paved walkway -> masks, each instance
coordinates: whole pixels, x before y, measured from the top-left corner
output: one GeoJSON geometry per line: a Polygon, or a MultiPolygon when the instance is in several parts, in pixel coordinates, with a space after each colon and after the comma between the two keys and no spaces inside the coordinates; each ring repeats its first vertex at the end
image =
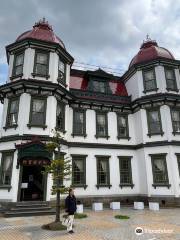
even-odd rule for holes
{"type": "Polygon", "coordinates": [[[68,234],[64,231],[57,232],[42,230],[40,225],[54,221],[54,216],[29,217],[17,218],[0,218],[0,240],[72,240],[142,240],[180,240],[180,209],[162,209],[158,212],[154,212],[147,210],[139,210],[139,211],[128,208],[123,208],[119,211],[105,210],[101,212],[86,211],[88,218],[84,219],[75,220],[75,234],[71,235],[68,234]],[[127,220],[118,220],[113,217],[117,214],[127,215],[131,218],[127,220]],[[138,227],[143,228],[144,233],[139,236],[135,234],[135,229],[138,227]],[[164,231],[164,233],[153,233],[153,231],[164,231]]]}

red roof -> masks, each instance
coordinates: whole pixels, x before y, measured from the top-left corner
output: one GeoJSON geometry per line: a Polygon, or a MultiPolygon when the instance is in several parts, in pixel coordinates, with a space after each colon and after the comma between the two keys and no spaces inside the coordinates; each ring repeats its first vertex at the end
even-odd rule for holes
{"type": "Polygon", "coordinates": [[[162,47],[159,47],[156,41],[150,40],[152,39],[147,39],[141,46],[139,52],[134,57],[131,61],[129,65],[129,68],[136,64],[142,63],[145,62],[159,58],[174,59],[173,55],[166,49],[162,47]]]}
{"type": "MultiPolygon", "coordinates": [[[[83,90],[87,90],[88,84],[88,79],[87,79],[85,74],[86,72],[73,69],[72,68],[70,79],[70,88],[73,89],[83,90]]],[[[113,95],[122,96],[128,96],[128,94],[124,83],[120,80],[115,79],[118,78],[114,76],[114,79],[109,79],[109,86],[113,95]]]]}
{"type": "Polygon", "coordinates": [[[27,31],[21,34],[16,40],[16,42],[19,41],[26,39],[33,39],[40,40],[44,41],[58,44],[62,47],[65,48],[65,46],[61,39],[57,36],[56,35],[53,31],[52,26],[50,26],[48,22],[44,19],[42,20],[41,20],[34,25],[32,30],[27,31]]]}

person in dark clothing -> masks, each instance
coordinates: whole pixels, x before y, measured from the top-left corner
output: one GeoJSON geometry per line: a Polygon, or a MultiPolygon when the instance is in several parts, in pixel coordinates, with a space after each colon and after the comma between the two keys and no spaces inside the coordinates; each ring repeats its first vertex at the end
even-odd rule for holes
{"type": "Polygon", "coordinates": [[[68,220],[67,231],[70,233],[74,233],[73,229],[74,213],[75,213],[77,208],[76,205],[76,198],[74,194],[74,190],[73,189],[69,189],[69,194],[66,198],[65,203],[65,207],[66,211],[68,214],[68,220]]]}

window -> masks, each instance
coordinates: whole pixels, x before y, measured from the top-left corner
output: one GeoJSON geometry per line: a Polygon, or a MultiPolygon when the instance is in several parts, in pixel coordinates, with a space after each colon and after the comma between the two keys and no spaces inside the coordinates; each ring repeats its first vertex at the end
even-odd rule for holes
{"type": "Polygon", "coordinates": [[[11,177],[12,173],[13,157],[14,153],[12,152],[2,152],[1,166],[0,171],[0,185],[11,185],[11,177]]]}
{"type": "Polygon", "coordinates": [[[23,69],[24,57],[24,53],[20,52],[22,53],[18,53],[14,55],[13,72],[12,70],[13,75],[12,73],[13,76],[18,76],[23,74],[23,69]]]}
{"type": "Polygon", "coordinates": [[[176,133],[180,133],[180,109],[171,109],[172,124],[173,130],[174,135],[176,133]]]}
{"type": "Polygon", "coordinates": [[[93,91],[103,93],[107,92],[106,91],[106,82],[102,81],[99,81],[93,80],[93,91]]]}
{"type": "Polygon", "coordinates": [[[118,157],[119,159],[120,176],[120,187],[126,186],[130,186],[132,187],[134,186],[132,182],[132,176],[131,159],[133,157],[125,156],[122,156],[118,157]]]}
{"type": "Polygon", "coordinates": [[[108,124],[107,113],[103,112],[96,112],[96,135],[97,139],[99,137],[104,137],[108,138],[108,124]]]}
{"type": "Polygon", "coordinates": [[[118,135],[118,139],[121,138],[129,138],[129,134],[128,123],[128,115],[123,115],[117,114],[117,121],[118,135]]]}
{"type": "MultiPolygon", "coordinates": [[[[53,188],[56,188],[58,183],[57,181],[58,181],[57,175],[59,175],[60,176],[59,181],[59,185],[62,186],[63,186],[64,175],[64,171],[61,163],[59,164],[59,168],[60,169],[56,168],[57,172],[56,170],[52,176],[53,178],[53,188]]],[[[59,155],[57,151],[56,153],[55,151],[54,160],[65,160],[64,157],[65,154],[61,152],[59,155]]]]}
{"type": "Polygon", "coordinates": [[[177,162],[178,166],[179,176],[180,178],[180,154],[177,154],[177,162]]]}
{"type": "Polygon", "coordinates": [[[73,110],[73,134],[71,135],[82,136],[86,136],[86,112],[84,110],[74,109],[73,110]]]}
{"type": "Polygon", "coordinates": [[[167,90],[177,90],[176,80],[175,73],[174,69],[172,68],[167,68],[166,66],[165,70],[165,74],[167,87],[167,90]]]}
{"type": "Polygon", "coordinates": [[[64,132],[65,130],[65,107],[64,103],[57,101],[57,105],[56,118],[56,128],[60,131],[64,132]]]}
{"type": "Polygon", "coordinates": [[[157,154],[159,155],[154,154],[149,156],[151,156],[152,165],[153,179],[153,186],[169,185],[168,174],[167,169],[166,158],[166,154],[157,154]]]}
{"type": "Polygon", "coordinates": [[[101,186],[106,186],[111,187],[110,183],[110,179],[109,164],[109,156],[96,156],[97,160],[97,187],[99,188],[101,186]]]}
{"type": "Polygon", "coordinates": [[[155,109],[147,110],[147,114],[148,126],[148,134],[149,136],[159,134],[163,135],[161,123],[160,111],[159,107],[158,109],[155,109]]]}
{"type": "Polygon", "coordinates": [[[66,66],[64,62],[59,58],[58,69],[58,81],[64,84],[66,83],[66,66]]]}
{"type": "Polygon", "coordinates": [[[156,79],[155,73],[155,69],[153,68],[145,70],[143,72],[144,91],[145,92],[150,91],[157,90],[156,79]]]}
{"type": "Polygon", "coordinates": [[[15,127],[17,126],[18,118],[18,114],[19,102],[19,98],[12,98],[14,99],[9,99],[9,101],[7,113],[6,123],[6,127],[15,127]]]}
{"type": "Polygon", "coordinates": [[[73,186],[82,187],[80,186],[86,187],[86,155],[72,155],[72,184],[73,186]]]}
{"type": "Polygon", "coordinates": [[[49,54],[48,52],[40,51],[36,51],[35,55],[34,70],[34,75],[36,75],[47,76],[49,71],[49,54]]]}
{"type": "Polygon", "coordinates": [[[30,125],[35,126],[40,126],[44,127],[45,126],[46,118],[46,103],[47,99],[45,98],[40,98],[32,97],[31,102],[30,119],[30,125]]]}

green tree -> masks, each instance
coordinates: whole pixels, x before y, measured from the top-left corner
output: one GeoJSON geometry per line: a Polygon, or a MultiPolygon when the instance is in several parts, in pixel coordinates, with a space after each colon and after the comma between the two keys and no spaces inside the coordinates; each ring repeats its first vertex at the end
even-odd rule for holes
{"type": "Polygon", "coordinates": [[[53,134],[52,141],[48,143],[47,144],[47,148],[49,152],[51,152],[54,157],[53,158],[50,165],[45,166],[45,168],[44,172],[47,173],[52,174],[53,182],[52,190],[52,194],[56,194],[56,215],[55,222],[60,222],[60,200],[61,194],[65,194],[68,193],[69,187],[65,187],[63,183],[65,181],[70,180],[71,172],[71,159],[66,157],[64,157],[64,155],[61,150],[63,138],[57,130],[53,130],[53,134]]]}

